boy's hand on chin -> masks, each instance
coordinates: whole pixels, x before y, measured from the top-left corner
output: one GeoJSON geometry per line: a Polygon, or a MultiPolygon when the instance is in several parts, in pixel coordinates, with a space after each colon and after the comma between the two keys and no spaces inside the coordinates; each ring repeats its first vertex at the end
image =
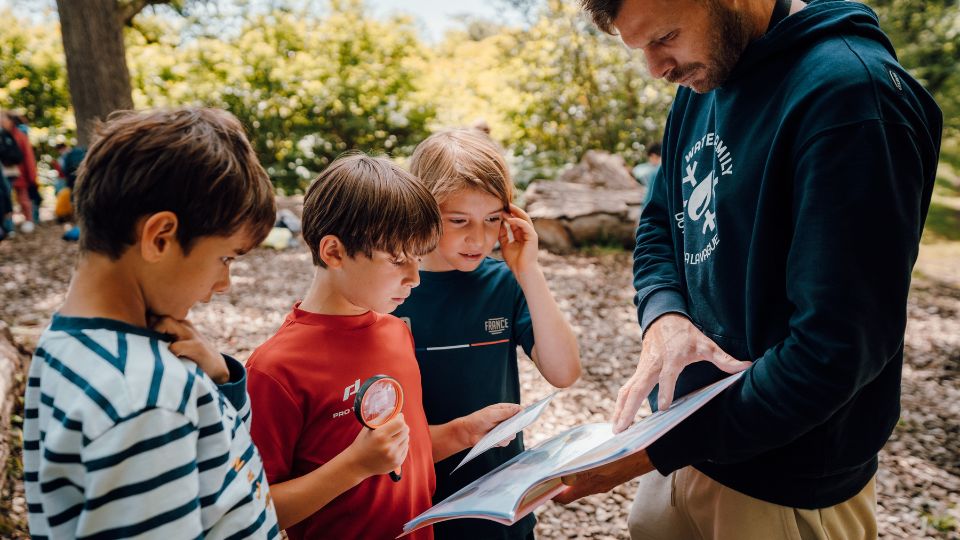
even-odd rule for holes
{"type": "MultiPolygon", "coordinates": [[[[486,407],[461,418],[464,432],[464,437],[467,447],[473,447],[488,433],[500,423],[514,416],[522,410],[521,405],[510,403],[498,403],[486,407]]],[[[497,446],[505,446],[511,442],[515,436],[500,442],[497,446]]]]}
{"type": "Polygon", "coordinates": [[[225,359],[203,335],[199,333],[188,320],[177,320],[167,316],[155,317],[151,322],[151,329],[168,335],[174,340],[169,347],[170,352],[179,357],[188,359],[194,362],[217,384],[223,384],[228,382],[230,374],[225,359]]]}
{"type": "Polygon", "coordinates": [[[515,274],[519,274],[537,267],[538,247],[538,236],[533,226],[532,221],[528,214],[516,205],[510,204],[510,213],[503,212],[501,226],[498,239],[500,244],[501,253],[504,261],[515,274]],[[509,226],[514,241],[511,242],[507,232],[509,226]]]}

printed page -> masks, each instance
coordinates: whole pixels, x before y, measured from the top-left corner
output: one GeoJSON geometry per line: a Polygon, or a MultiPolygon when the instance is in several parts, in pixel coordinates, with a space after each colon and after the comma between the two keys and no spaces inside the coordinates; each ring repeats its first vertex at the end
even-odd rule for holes
{"type": "Polygon", "coordinates": [[[711,385],[683,397],[673,402],[669,409],[657,412],[642,419],[626,430],[614,436],[599,446],[582,454],[567,464],[559,472],[562,476],[585,470],[611,462],[644,449],[686,418],[742,376],[741,372],[716,382],[711,385]]]}
{"type": "Polygon", "coordinates": [[[604,442],[613,436],[611,424],[604,423],[578,426],[544,442],[535,448],[527,450],[493,471],[475,481],[406,524],[404,529],[406,533],[426,524],[456,517],[476,517],[489,519],[503,523],[513,523],[519,516],[514,516],[514,512],[528,490],[540,482],[556,475],[556,471],[564,464],[604,442]]]}
{"type": "Polygon", "coordinates": [[[537,419],[557,393],[555,392],[524,409],[512,417],[500,423],[477,443],[451,473],[481,454],[503,441],[511,438],[537,419]]]}
{"type": "Polygon", "coordinates": [[[677,400],[666,411],[659,411],[641,420],[620,434],[613,435],[611,424],[587,424],[570,429],[517,456],[505,464],[477,480],[406,524],[404,528],[405,534],[423,526],[444,520],[465,517],[490,519],[504,524],[512,524],[550,497],[530,497],[535,487],[546,481],[553,482],[554,488],[545,485],[546,490],[559,489],[557,478],[609,463],[644,449],[742,376],[742,372],[726,378],[677,400]],[[527,496],[522,512],[517,509],[527,496]]]}

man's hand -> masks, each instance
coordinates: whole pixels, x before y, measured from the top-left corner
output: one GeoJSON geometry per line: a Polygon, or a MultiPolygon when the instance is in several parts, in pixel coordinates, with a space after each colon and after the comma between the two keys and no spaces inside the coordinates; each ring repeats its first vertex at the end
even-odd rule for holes
{"type": "Polygon", "coordinates": [[[229,381],[229,370],[223,357],[202,334],[197,331],[189,321],[185,320],[180,321],[164,315],[151,322],[151,328],[156,331],[171,336],[173,342],[169,347],[170,352],[179,357],[188,359],[194,362],[217,384],[223,384],[229,381]]]}
{"type": "Polygon", "coordinates": [[[733,358],[696,328],[687,317],[669,312],[655,320],[647,330],[643,339],[641,355],[636,372],[619,391],[613,419],[614,432],[618,433],[629,427],[642,403],[655,385],[659,384],[658,406],[661,410],[669,407],[672,402],[677,379],[682,370],[688,365],[703,360],[709,361],[725,372],[733,374],[747,369],[752,363],[733,358]]]}
{"type": "Polygon", "coordinates": [[[567,504],[589,495],[606,492],[638,476],[651,472],[654,468],[648,457],[646,449],[624,458],[600,467],[572,475],[562,477],[561,480],[568,488],[552,499],[561,504],[567,504]]]}

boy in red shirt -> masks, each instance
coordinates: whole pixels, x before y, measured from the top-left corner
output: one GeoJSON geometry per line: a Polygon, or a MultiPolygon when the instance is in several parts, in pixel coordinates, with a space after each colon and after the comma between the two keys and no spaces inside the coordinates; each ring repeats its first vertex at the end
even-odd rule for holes
{"type": "MultiPolygon", "coordinates": [[[[419,283],[418,259],[435,248],[441,232],[440,212],[433,197],[416,178],[385,159],[356,154],[335,160],[309,187],[304,202],[303,234],[317,268],[311,286],[277,332],[254,352],[247,364],[253,417],[252,436],[261,452],[281,528],[285,528],[290,538],[396,538],[405,523],[431,506],[435,482],[433,463],[471,446],[496,425],[520,410],[516,404],[497,404],[442,425],[428,426],[422,405],[420,375],[410,331],[402,321],[389,315],[419,283]],[[364,429],[353,415],[353,399],[362,381],[379,373],[395,377],[404,389],[403,413],[376,430],[364,429]],[[395,483],[386,474],[402,466],[402,479],[395,483]]],[[[411,538],[433,539],[431,528],[415,532],[411,538]]]]}

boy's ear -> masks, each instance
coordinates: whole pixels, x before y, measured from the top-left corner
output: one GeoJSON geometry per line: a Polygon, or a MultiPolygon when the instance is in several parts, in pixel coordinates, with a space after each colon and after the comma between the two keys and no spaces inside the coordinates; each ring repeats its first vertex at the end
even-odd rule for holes
{"type": "Polygon", "coordinates": [[[333,235],[327,235],[321,238],[318,247],[318,256],[324,262],[328,268],[338,268],[342,266],[344,260],[347,256],[345,248],[343,244],[337,236],[333,235]]]}
{"type": "Polygon", "coordinates": [[[142,221],[137,239],[142,258],[148,262],[157,262],[177,241],[176,234],[179,223],[175,213],[168,211],[161,211],[146,217],[142,221]]]}

